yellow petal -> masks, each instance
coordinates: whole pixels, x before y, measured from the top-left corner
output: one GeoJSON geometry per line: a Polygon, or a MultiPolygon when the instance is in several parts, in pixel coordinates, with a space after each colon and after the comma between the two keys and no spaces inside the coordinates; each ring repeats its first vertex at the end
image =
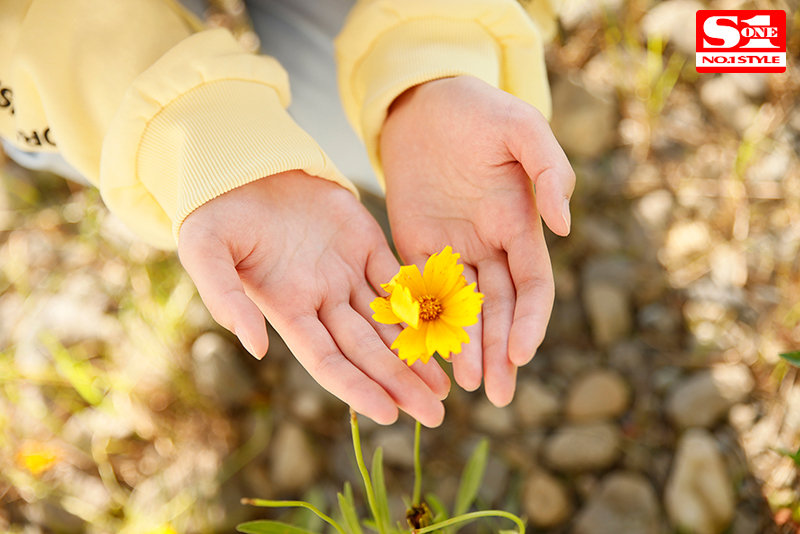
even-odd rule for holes
{"type": "Polygon", "coordinates": [[[397,285],[391,295],[389,300],[393,314],[401,319],[413,328],[419,328],[420,303],[414,299],[409,288],[401,285],[397,285]]]}
{"type": "Polygon", "coordinates": [[[457,262],[460,255],[452,252],[451,246],[447,246],[439,253],[433,255],[427,260],[424,271],[423,276],[424,283],[427,294],[439,298],[446,296],[459,282],[463,272],[464,267],[457,262]]]}
{"type": "Polygon", "coordinates": [[[372,317],[377,322],[384,324],[397,324],[403,321],[393,313],[388,297],[376,297],[370,304],[371,309],[375,312],[372,317]]]}
{"type": "Polygon", "coordinates": [[[450,323],[460,326],[468,326],[476,323],[478,314],[480,313],[483,300],[483,295],[475,290],[477,285],[474,283],[460,289],[442,302],[443,311],[441,317],[450,323]]]}
{"type": "Polygon", "coordinates": [[[456,354],[461,352],[461,342],[465,338],[468,343],[469,338],[461,327],[454,327],[441,320],[429,322],[426,338],[426,346],[427,352],[432,355],[435,351],[445,359],[449,359],[452,352],[456,354]]]}
{"type": "Polygon", "coordinates": [[[402,266],[399,271],[392,279],[388,285],[392,287],[401,286],[407,287],[410,291],[413,297],[419,298],[425,295],[425,286],[422,275],[416,265],[410,265],[408,266],[402,266]]]}
{"type": "Polygon", "coordinates": [[[423,322],[418,329],[407,327],[400,333],[391,346],[392,349],[398,349],[398,354],[400,359],[405,361],[410,366],[418,360],[422,360],[426,364],[431,357],[427,352],[425,341],[428,327],[428,323],[423,322]]]}

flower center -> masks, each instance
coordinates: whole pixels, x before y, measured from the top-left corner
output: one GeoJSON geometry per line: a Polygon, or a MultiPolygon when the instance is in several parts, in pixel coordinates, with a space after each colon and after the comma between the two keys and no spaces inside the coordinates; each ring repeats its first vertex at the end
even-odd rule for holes
{"type": "Polygon", "coordinates": [[[424,296],[419,299],[420,307],[420,319],[427,321],[433,321],[439,317],[443,310],[441,303],[436,298],[428,296],[424,296]]]}

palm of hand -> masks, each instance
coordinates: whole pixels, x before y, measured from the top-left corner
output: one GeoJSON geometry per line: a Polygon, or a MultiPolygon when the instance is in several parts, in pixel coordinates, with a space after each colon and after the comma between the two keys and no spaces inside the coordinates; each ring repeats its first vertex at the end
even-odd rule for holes
{"type": "Polygon", "coordinates": [[[266,352],[267,338],[262,314],[267,317],[305,368],[324,387],[357,410],[384,424],[396,419],[398,406],[430,426],[440,423],[444,411],[437,397],[444,397],[449,386],[442,370],[432,366],[409,369],[387,347],[396,334],[392,327],[379,327],[369,321],[369,304],[375,295],[372,287],[394,276],[399,266],[389,250],[379,226],[351,194],[335,184],[295,171],[265,178],[236,189],[199,208],[183,224],[178,247],[183,264],[195,282],[209,310],[218,322],[238,335],[251,352],[258,356],[266,352]]]}
{"type": "Polygon", "coordinates": [[[551,229],[563,235],[569,231],[569,220],[564,216],[563,201],[571,193],[572,185],[556,188],[554,182],[575,180],[555,140],[544,138],[545,153],[538,163],[524,160],[525,148],[517,148],[517,141],[536,143],[550,131],[538,122],[536,111],[509,95],[471,78],[456,78],[428,82],[398,99],[383,128],[381,139],[381,156],[387,180],[387,205],[394,238],[400,255],[407,261],[422,263],[428,255],[452,244],[466,263],[465,275],[486,295],[482,322],[468,330],[472,342],[464,347],[463,354],[453,357],[456,382],[466,389],[476,389],[484,377],[487,396],[497,405],[506,405],[513,397],[516,367],[528,362],[543,339],[553,302],[552,274],[537,205],[544,210],[551,229]],[[556,206],[535,197],[530,176],[537,177],[540,197],[555,196],[556,206]],[[513,135],[528,136],[528,139],[513,140],[513,135]]]}

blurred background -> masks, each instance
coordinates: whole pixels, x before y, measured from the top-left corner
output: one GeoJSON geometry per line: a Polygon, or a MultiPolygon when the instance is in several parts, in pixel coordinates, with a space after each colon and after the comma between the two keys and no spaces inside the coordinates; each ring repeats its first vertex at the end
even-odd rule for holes
{"type": "MultiPolygon", "coordinates": [[[[446,402],[448,416],[441,428],[423,431],[424,488],[452,503],[462,465],[481,436],[491,437],[490,460],[479,503],[525,515],[533,532],[595,534],[699,532],[739,534],[800,533],[800,378],[778,354],[800,348],[800,18],[797,1],[567,0],[553,4],[560,17],[547,56],[554,99],[553,127],[577,171],[578,183],[573,203],[573,233],[567,240],[548,236],[556,280],[556,303],[545,344],[531,364],[520,370],[517,396],[509,408],[496,409],[478,392],[453,391],[446,402]],[[789,65],[786,74],[696,74],[694,66],[694,11],[707,8],[786,9],[789,28],[789,65]]],[[[0,172],[0,531],[15,533],[230,533],[237,522],[257,517],[289,517],[320,532],[304,515],[246,508],[240,497],[305,498],[330,511],[345,479],[357,483],[345,406],[315,385],[272,331],[269,356],[257,363],[209,316],[175,257],[140,244],[103,206],[97,192],[50,174],[29,172],[3,159],[0,172]]],[[[367,454],[382,445],[395,518],[404,516],[403,495],[411,495],[413,422],[404,416],[390,428],[361,421],[367,454]]],[[[372,211],[384,221],[382,199],[365,194],[372,211]]]]}

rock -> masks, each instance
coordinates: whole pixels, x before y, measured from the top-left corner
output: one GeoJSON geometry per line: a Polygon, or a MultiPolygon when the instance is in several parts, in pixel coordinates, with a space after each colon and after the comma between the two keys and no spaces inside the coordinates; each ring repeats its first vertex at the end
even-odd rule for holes
{"type": "Polygon", "coordinates": [[[571,515],[572,505],[567,489],[561,481],[545,471],[538,471],[531,474],[526,481],[522,499],[524,512],[533,525],[540,528],[548,528],[553,527],[563,522],[571,515]]]}
{"type": "Polygon", "coordinates": [[[576,534],[659,534],[660,515],[657,498],[651,483],[641,475],[631,472],[617,472],[609,475],[601,481],[599,489],[591,493],[588,503],[578,516],[572,533],[576,534]]]}
{"type": "Polygon", "coordinates": [[[711,244],[711,232],[707,224],[701,221],[681,221],[673,225],[667,233],[664,247],[659,254],[659,258],[667,267],[687,261],[690,257],[709,251],[711,244]]]}
{"type": "Polygon", "coordinates": [[[689,427],[693,426],[710,427],[726,414],[730,407],[746,398],[754,386],[754,381],[748,367],[744,365],[731,365],[723,364],[696,373],[678,384],[671,390],[666,402],[666,411],[674,423],[680,427],[689,427]]]}
{"type": "Polygon", "coordinates": [[[382,447],[384,459],[387,464],[395,465],[401,467],[413,467],[413,444],[414,434],[411,430],[401,426],[394,426],[390,427],[381,427],[374,433],[373,444],[375,448],[382,447]]]}
{"type": "Polygon", "coordinates": [[[571,424],[560,428],[547,440],[544,447],[544,456],[548,464],[558,470],[572,472],[607,468],[616,461],[620,454],[620,431],[616,426],[610,423],[571,424]]]}
{"type": "Polygon", "coordinates": [[[521,425],[528,428],[544,426],[553,421],[559,412],[559,399],[555,392],[535,379],[520,380],[513,405],[514,412],[521,425]]]}
{"type": "Polygon", "coordinates": [[[584,215],[579,222],[579,233],[581,243],[585,243],[587,249],[603,253],[612,253],[621,250],[625,245],[623,236],[621,232],[612,221],[605,217],[589,215],[584,215]]]}
{"type": "Polygon", "coordinates": [[[597,352],[591,351],[581,351],[569,346],[565,345],[554,350],[552,355],[549,358],[555,371],[561,375],[571,380],[576,375],[598,366],[600,360],[600,356],[597,352]]]}
{"type": "Polygon", "coordinates": [[[756,514],[738,508],[730,530],[730,534],[762,534],[765,530],[764,520],[756,514]]]}
{"type": "Polygon", "coordinates": [[[780,182],[787,174],[791,173],[792,163],[794,156],[794,151],[789,143],[779,142],[775,142],[761,158],[748,167],[746,174],[748,181],[758,184],[760,182],[780,182]]]}
{"type": "Polygon", "coordinates": [[[316,457],[309,441],[302,429],[293,423],[283,423],[277,430],[272,446],[272,452],[270,460],[272,479],[278,492],[299,492],[307,488],[313,481],[317,471],[316,457]]]}
{"type": "Polygon", "coordinates": [[[473,414],[475,425],[480,429],[494,435],[506,435],[514,431],[515,426],[512,411],[504,408],[499,408],[490,403],[486,398],[479,401],[474,409],[473,414]]]}
{"type": "Polygon", "coordinates": [[[629,299],[627,292],[616,286],[600,280],[589,280],[584,288],[583,295],[584,305],[590,321],[592,334],[596,344],[602,347],[606,347],[623,338],[630,332],[632,321],[629,299]]]}
{"type": "Polygon", "coordinates": [[[567,154],[583,158],[595,158],[605,153],[615,143],[616,124],[618,120],[616,106],[610,98],[603,98],[591,92],[572,80],[563,78],[556,81],[552,92],[554,113],[551,125],[554,133],[567,154]]]}
{"type": "Polygon", "coordinates": [[[641,308],[637,316],[637,321],[641,329],[646,330],[652,330],[660,334],[669,335],[673,335],[680,325],[681,318],[677,310],[661,302],[654,302],[641,308]]]}
{"type": "Polygon", "coordinates": [[[555,299],[563,301],[567,301],[576,297],[578,288],[577,278],[571,269],[565,265],[554,265],[553,271],[555,291],[555,299]]]}
{"type": "Polygon", "coordinates": [[[630,398],[629,387],[619,374],[610,370],[596,370],[588,373],[579,378],[574,382],[569,391],[566,404],[566,414],[569,419],[576,422],[595,421],[618,416],[627,408],[630,398]]]}
{"type": "Polygon", "coordinates": [[[229,405],[243,403],[252,393],[254,383],[240,359],[242,355],[231,342],[215,332],[206,332],[197,338],[192,345],[191,353],[194,361],[195,369],[195,381],[200,392],[229,405]]]}
{"type": "Polygon", "coordinates": [[[672,195],[669,191],[662,189],[658,189],[647,194],[639,199],[634,206],[634,213],[638,220],[648,229],[655,232],[664,231],[672,213],[674,201],[672,195]]]}
{"type": "Polygon", "coordinates": [[[655,369],[650,378],[651,385],[656,393],[662,394],[672,389],[678,382],[681,376],[681,372],[680,368],[673,366],[665,366],[655,369]]]}
{"type": "Polygon", "coordinates": [[[706,9],[701,3],[695,0],[668,0],[655,5],[648,10],[642,21],[642,26],[646,35],[652,38],[660,38],[669,40],[679,51],[691,58],[695,56],[696,36],[695,23],[697,10],[706,9]]]}
{"type": "Polygon", "coordinates": [[[648,362],[646,362],[643,346],[641,342],[629,340],[621,342],[610,349],[608,357],[609,363],[612,367],[616,369],[632,375],[636,375],[646,371],[648,362]]]}
{"type": "Polygon", "coordinates": [[[745,93],[739,87],[735,81],[735,76],[722,75],[717,77],[709,79],[699,87],[700,98],[703,104],[721,120],[741,132],[750,126],[756,114],[756,108],[748,100],[745,93]]]}
{"type": "Polygon", "coordinates": [[[590,19],[606,11],[610,11],[617,8],[622,4],[621,0],[603,0],[599,1],[583,0],[566,0],[555,3],[561,24],[567,29],[572,29],[582,22],[590,19]]]}
{"type": "Polygon", "coordinates": [[[764,99],[768,89],[768,75],[765,73],[737,73],[729,79],[737,86],[740,91],[749,97],[755,99],[764,99]]]}
{"type": "Polygon", "coordinates": [[[718,534],[724,531],[733,517],[735,503],[732,483],[725,469],[722,456],[712,435],[707,430],[695,428],[687,431],[679,442],[672,470],[666,486],[664,498],[666,510],[671,522],[675,528],[698,534],[718,534]]]}
{"type": "Polygon", "coordinates": [[[747,258],[744,251],[723,243],[715,246],[711,253],[709,258],[711,270],[711,278],[718,285],[724,287],[742,287],[747,283],[748,273],[747,258]]]}

